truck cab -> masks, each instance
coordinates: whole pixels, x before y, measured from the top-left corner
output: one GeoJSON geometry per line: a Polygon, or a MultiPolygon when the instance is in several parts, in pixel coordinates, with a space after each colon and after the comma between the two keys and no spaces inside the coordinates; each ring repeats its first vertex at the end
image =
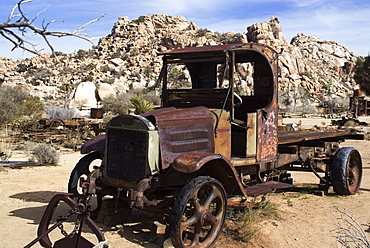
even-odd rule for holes
{"type": "Polygon", "coordinates": [[[163,57],[163,69],[158,82],[162,85],[162,107],[173,107],[181,109],[203,106],[208,108],[212,113],[215,120],[214,131],[214,148],[210,152],[221,154],[231,161],[234,166],[239,166],[263,163],[274,163],[277,159],[277,71],[277,53],[270,47],[260,44],[234,44],[178,49],[161,53],[163,57]],[[173,77],[174,68],[178,68],[177,70],[179,79],[173,77]]]}

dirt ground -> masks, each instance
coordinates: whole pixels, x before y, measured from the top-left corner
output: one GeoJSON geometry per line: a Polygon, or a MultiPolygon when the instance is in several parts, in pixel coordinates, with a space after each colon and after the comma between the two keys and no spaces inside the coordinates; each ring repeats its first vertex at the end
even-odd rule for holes
{"type": "MultiPolygon", "coordinates": [[[[365,231],[366,235],[370,238],[370,181],[370,141],[347,141],[341,144],[342,147],[347,146],[355,147],[360,151],[363,161],[363,177],[360,192],[353,196],[337,196],[333,194],[326,196],[288,191],[269,195],[271,201],[279,206],[279,218],[272,219],[260,223],[261,235],[250,244],[236,243],[240,247],[271,247],[278,248],[295,247],[299,248],[312,247],[342,247],[336,240],[335,229],[338,223],[337,214],[333,207],[337,206],[348,209],[348,213],[358,222],[365,231]]],[[[0,169],[0,232],[1,236],[0,247],[23,247],[35,238],[38,225],[47,204],[53,195],[67,192],[67,184],[70,173],[76,163],[82,156],[77,152],[62,150],[60,154],[59,166],[26,167],[21,169],[0,169]]],[[[146,247],[150,248],[159,247],[154,242],[150,242],[151,236],[149,226],[145,224],[149,217],[144,214],[132,219],[126,226],[110,227],[99,224],[109,242],[112,247],[146,247]]],[[[318,180],[313,174],[309,173],[293,172],[294,185],[301,189],[317,184],[318,180]]],[[[214,247],[236,247],[235,243],[223,235],[214,247]]],[[[303,119],[302,125],[312,125],[312,123],[319,123],[323,126],[328,125],[328,120],[313,120],[303,119]]],[[[14,154],[13,160],[25,160],[24,154],[14,154]]],[[[60,232],[57,228],[50,236],[55,237],[61,237],[60,232]]],[[[295,122],[299,119],[286,119],[284,123],[295,122]]],[[[66,223],[66,229],[74,223],[66,223]]],[[[91,237],[91,233],[87,233],[85,237],[91,237]]],[[[34,247],[41,247],[37,243],[34,247]]]]}

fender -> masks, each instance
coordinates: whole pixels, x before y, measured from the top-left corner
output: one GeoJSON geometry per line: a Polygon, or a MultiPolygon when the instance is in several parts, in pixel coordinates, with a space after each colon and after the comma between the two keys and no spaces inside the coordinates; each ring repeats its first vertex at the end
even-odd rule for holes
{"type": "Polygon", "coordinates": [[[105,146],[105,134],[101,134],[103,135],[99,135],[92,138],[86,142],[81,146],[81,154],[85,154],[89,153],[93,151],[98,151],[102,156],[103,158],[105,146]]]}
{"type": "Polygon", "coordinates": [[[225,157],[223,155],[205,152],[193,151],[182,154],[176,158],[172,164],[172,168],[178,172],[188,174],[196,172],[199,175],[204,175],[212,177],[220,181],[223,185],[226,191],[230,195],[243,195],[244,197],[248,197],[236,170],[229,160],[225,157]]]}

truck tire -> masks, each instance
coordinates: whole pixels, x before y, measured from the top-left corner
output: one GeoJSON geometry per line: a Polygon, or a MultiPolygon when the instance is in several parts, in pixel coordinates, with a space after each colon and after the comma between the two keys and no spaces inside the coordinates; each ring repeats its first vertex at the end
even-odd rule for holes
{"type": "Polygon", "coordinates": [[[194,247],[201,247],[205,248],[210,247],[214,244],[222,230],[225,220],[227,209],[227,198],[225,190],[221,183],[215,179],[205,176],[196,177],[183,187],[173,205],[170,214],[170,220],[169,224],[170,230],[170,234],[173,245],[177,248],[194,247]]]}
{"type": "Polygon", "coordinates": [[[352,195],[356,194],[359,189],[361,183],[362,175],[362,164],[361,157],[359,153],[355,148],[351,147],[343,147],[338,150],[333,158],[333,162],[331,166],[331,182],[333,186],[335,192],[340,195],[352,195]]]}
{"type": "Polygon", "coordinates": [[[74,197],[74,201],[75,200],[83,195],[79,192],[78,186],[79,178],[84,175],[87,176],[91,171],[90,166],[94,160],[100,160],[102,159],[100,153],[96,152],[94,152],[88,154],[81,158],[72,171],[69,179],[68,186],[68,193],[73,193],[74,197]]]}

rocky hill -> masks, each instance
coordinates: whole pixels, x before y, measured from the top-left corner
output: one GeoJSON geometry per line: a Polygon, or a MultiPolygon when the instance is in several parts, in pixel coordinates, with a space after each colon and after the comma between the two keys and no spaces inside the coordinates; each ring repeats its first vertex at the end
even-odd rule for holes
{"type": "Polygon", "coordinates": [[[279,89],[282,95],[290,96],[300,89],[307,89],[317,102],[326,97],[344,99],[353,92],[355,85],[353,78],[353,69],[358,56],[354,55],[344,47],[332,41],[326,41],[300,33],[293,37],[290,43],[286,41],[277,18],[272,17],[270,21],[250,25],[244,34],[226,33],[216,33],[206,29],[200,29],[195,23],[189,22],[182,16],[169,16],[161,14],[143,16],[131,21],[126,17],[120,17],[113,27],[110,35],[101,38],[97,46],[88,51],[82,50],[70,54],[59,52],[58,59],[52,58],[47,54],[29,59],[22,59],[15,61],[0,57],[0,83],[13,85],[20,84],[28,88],[31,93],[39,96],[46,101],[63,102],[66,92],[60,87],[68,82],[75,90],[72,106],[79,108],[85,105],[92,107],[96,105],[95,89],[97,88],[100,99],[114,92],[124,92],[134,89],[140,89],[153,86],[161,68],[162,60],[157,54],[165,50],[190,46],[212,45],[229,43],[252,42],[263,43],[272,46],[280,53],[279,60],[279,89]],[[82,90],[83,94],[78,93],[82,90]]]}

